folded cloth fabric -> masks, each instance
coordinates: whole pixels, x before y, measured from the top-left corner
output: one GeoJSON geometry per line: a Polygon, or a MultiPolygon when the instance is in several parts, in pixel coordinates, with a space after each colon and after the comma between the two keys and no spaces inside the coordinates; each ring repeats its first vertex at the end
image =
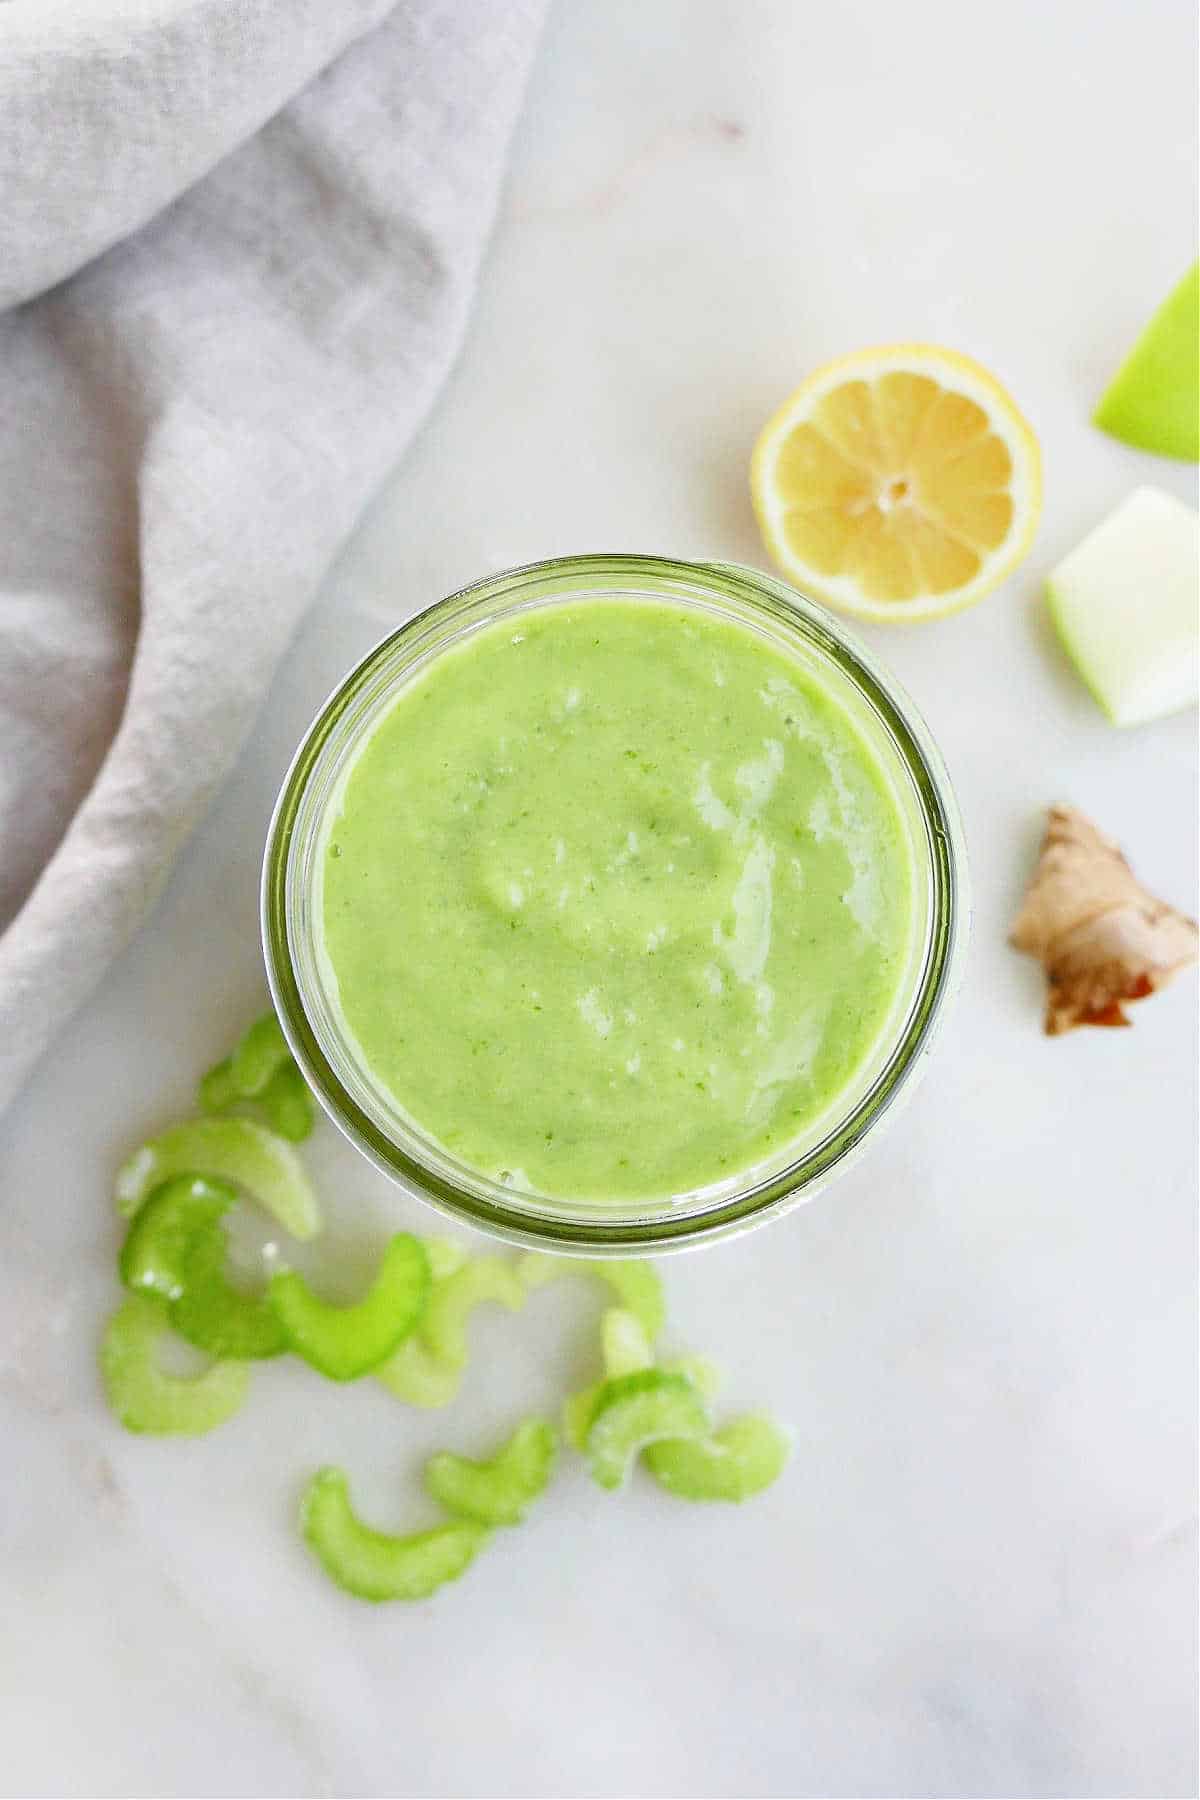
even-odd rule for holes
{"type": "Polygon", "coordinates": [[[237,755],[279,658],[336,548],[422,418],[458,347],[543,3],[539,0],[8,0],[0,6],[0,509],[0,1107],[127,940],[162,884],[171,859],[237,755]]]}

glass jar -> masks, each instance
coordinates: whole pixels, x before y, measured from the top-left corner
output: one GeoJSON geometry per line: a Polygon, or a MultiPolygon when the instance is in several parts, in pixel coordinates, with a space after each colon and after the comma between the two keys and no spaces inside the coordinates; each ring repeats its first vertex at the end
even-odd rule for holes
{"type": "Polygon", "coordinates": [[[630,554],[557,558],[487,578],[415,616],[376,646],[340,684],[319,712],[287,773],[270,828],[263,874],[262,929],[268,976],[281,1023],[305,1076],[334,1122],[375,1165],[442,1212],[510,1241],[594,1256],[643,1254],[713,1240],[775,1216],[813,1195],[860,1152],[867,1138],[912,1090],[960,972],[968,925],[964,847],[960,822],[942,759],[911,701],[864,647],[824,611],[769,575],[732,565],[691,563],[630,554]],[[316,927],[319,849],[326,810],[348,763],[403,687],[436,656],[487,626],[554,603],[640,596],[698,610],[755,631],[795,660],[846,709],[877,758],[909,833],[914,883],[912,953],[888,1022],[862,1066],[824,1115],[770,1161],[691,1193],[616,1206],[522,1193],[459,1162],[404,1114],[356,1056],[332,998],[332,973],[323,967],[316,927]]]}

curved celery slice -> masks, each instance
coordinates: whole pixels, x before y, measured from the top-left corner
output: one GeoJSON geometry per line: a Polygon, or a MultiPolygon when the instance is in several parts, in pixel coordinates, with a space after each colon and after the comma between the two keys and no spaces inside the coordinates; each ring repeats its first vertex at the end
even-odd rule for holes
{"type": "Polygon", "coordinates": [[[243,1294],[230,1285],[224,1273],[226,1241],[219,1219],[238,1198],[230,1186],[199,1177],[177,1176],[156,1189],[132,1221],[118,1265],[124,1283],[135,1290],[154,1292],[171,1302],[170,1322],[188,1341],[218,1358],[252,1359],[278,1354],[287,1348],[287,1339],[264,1297],[243,1294]]]}
{"type": "Polygon", "coordinates": [[[172,1304],[170,1316],[174,1328],[193,1345],[217,1357],[250,1360],[274,1357],[289,1349],[289,1339],[265,1292],[245,1294],[231,1285],[225,1273],[227,1247],[223,1230],[216,1224],[195,1236],[183,1255],[181,1291],[172,1304]]]}
{"type": "Polygon", "coordinates": [[[269,1128],[288,1141],[300,1142],[312,1133],[315,1113],[312,1095],[297,1065],[290,1061],[278,1069],[255,1099],[269,1128]]]}
{"type": "Polygon", "coordinates": [[[462,1369],[449,1367],[432,1355],[417,1332],[409,1337],[372,1373],[395,1397],[411,1405],[428,1409],[441,1407],[450,1403],[458,1393],[462,1378],[462,1369]]]}
{"type": "Polygon", "coordinates": [[[421,1326],[422,1341],[433,1357],[448,1368],[461,1371],[468,1361],[467,1323],[474,1307],[484,1301],[495,1301],[512,1311],[519,1310],[524,1303],[525,1290],[513,1266],[499,1257],[481,1256],[468,1259],[460,1269],[434,1285],[421,1326]]]}
{"type": "Polygon", "coordinates": [[[130,1432],[200,1435],[214,1428],[234,1414],[245,1401],[250,1373],[244,1363],[218,1361],[196,1377],[185,1378],[166,1374],[156,1362],[158,1344],[168,1329],[166,1304],[150,1294],[132,1294],[110,1320],[100,1350],[101,1372],[110,1408],[130,1432]]]}
{"type": "MultiPolygon", "coordinates": [[[[423,1323],[373,1373],[394,1396],[409,1404],[426,1409],[439,1408],[453,1400],[461,1386],[462,1367],[449,1364],[433,1353],[424,1339],[423,1323]]],[[[433,1284],[430,1307],[443,1282],[460,1271],[469,1261],[468,1253],[459,1243],[449,1239],[429,1239],[425,1241],[433,1284]]]]}
{"type": "Polygon", "coordinates": [[[686,1378],[655,1369],[645,1369],[607,1380],[598,1391],[586,1433],[585,1446],[592,1475],[600,1486],[613,1490],[623,1485],[634,1459],[645,1446],[663,1438],[706,1438],[711,1426],[705,1402],[686,1378]]]}
{"type": "Polygon", "coordinates": [[[783,1431],[765,1415],[745,1415],[728,1423],[708,1437],[697,1440],[669,1439],[649,1444],[644,1451],[644,1462],[655,1479],[675,1496],[695,1501],[740,1502],[760,1492],[776,1480],[788,1460],[790,1445],[783,1431]]]}
{"type": "Polygon", "coordinates": [[[291,1053],[274,1013],[267,1013],[253,1023],[230,1055],[212,1067],[200,1081],[198,1095],[202,1111],[217,1112],[246,1103],[257,1107],[269,1128],[290,1141],[300,1141],[311,1133],[315,1112],[310,1092],[291,1053]]]}
{"type": "Polygon", "coordinates": [[[129,1217],[136,1213],[150,1192],[173,1175],[188,1174],[224,1181],[246,1192],[288,1232],[299,1240],[313,1237],[321,1225],[318,1202],[296,1151],[280,1137],[246,1118],[197,1118],[171,1128],[142,1146],[124,1164],[117,1176],[116,1192],[119,1209],[129,1217]]]}
{"type": "Polygon", "coordinates": [[[280,1069],[289,1065],[294,1066],[289,1047],[274,1012],[268,1012],[253,1022],[230,1054],[207,1071],[199,1085],[199,1101],[206,1110],[218,1110],[239,1100],[253,1098],[264,1092],[280,1069]]]}
{"type": "MultiPolygon", "coordinates": [[[[562,1404],[562,1423],[563,1435],[572,1448],[582,1452],[603,1382],[597,1382],[569,1397],[562,1404]]],[[[714,1399],[723,1385],[723,1376],[715,1364],[703,1355],[689,1355],[662,1365],[662,1372],[681,1376],[689,1382],[706,1403],[714,1399]]],[[[632,1372],[632,1368],[621,1369],[608,1366],[611,1374],[632,1372]]]]}
{"type": "Polygon", "coordinates": [[[183,1262],[198,1233],[211,1229],[236,1200],[236,1192],[226,1184],[197,1176],[179,1175],[163,1183],[151,1195],[131,1222],[119,1259],[119,1271],[123,1284],[133,1290],[152,1292],[168,1300],[176,1300],[183,1290],[183,1262]]]}
{"type": "Polygon", "coordinates": [[[545,1252],[528,1252],[519,1261],[518,1272],[525,1287],[532,1291],[557,1278],[568,1276],[588,1276],[606,1283],[616,1294],[621,1306],[635,1315],[652,1342],[659,1334],[665,1321],[665,1301],[660,1278],[650,1263],[638,1260],[594,1259],[556,1256],[545,1252]]]}
{"type": "Polygon", "coordinates": [[[202,1077],[198,1085],[197,1096],[201,1110],[207,1112],[218,1112],[242,1098],[234,1082],[232,1070],[232,1056],[227,1056],[208,1070],[202,1077]]]}
{"type": "Polygon", "coordinates": [[[578,1392],[569,1396],[563,1401],[561,1411],[561,1425],[564,1438],[571,1448],[582,1453],[585,1449],[587,1436],[595,1410],[598,1396],[604,1382],[597,1382],[578,1392]]]}
{"type": "MultiPolygon", "coordinates": [[[[601,1326],[602,1359],[606,1378],[627,1374],[653,1365],[653,1350],[646,1332],[637,1316],[624,1308],[610,1308],[602,1315],[601,1326]]],[[[582,1452],[600,1391],[604,1384],[602,1379],[563,1401],[562,1412],[563,1435],[573,1448],[582,1452]]]]}
{"type": "Polygon", "coordinates": [[[529,1506],[547,1487],[557,1459],[557,1436],[545,1420],[534,1418],[522,1423],[508,1442],[488,1461],[474,1461],[447,1451],[434,1455],[426,1465],[425,1478],[429,1493],[450,1512],[490,1527],[520,1524],[529,1506]]]}
{"type": "Polygon", "coordinates": [[[238,1093],[246,1097],[256,1096],[262,1092],[279,1069],[292,1061],[291,1052],[275,1013],[271,1011],[262,1015],[251,1024],[235,1047],[229,1059],[231,1079],[238,1093]]]}
{"type": "Polygon", "coordinates": [[[331,1380],[350,1381],[378,1367],[413,1329],[426,1307],[430,1292],[429,1262],[423,1243],[412,1235],[403,1232],[390,1239],[369,1293],[361,1300],[346,1306],[332,1305],[316,1297],[298,1271],[281,1271],[273,1277],[268,1289],[271,1304],[293,1350],[331,1380]]]}
{"type": "Polygon", "coordinates": [[[343,1591],[373,1602],[427,1598],[441,1585],[460,1576],[490,1535],[486,1528],[463,1519],[425,1532],[399,1537],[381,1533],[363,1524],[352,1509],[345,1474],[336,1468],[325,1468],[312,1479],[301,1503],[301,1534],[332,1579],[343,1591]]]}

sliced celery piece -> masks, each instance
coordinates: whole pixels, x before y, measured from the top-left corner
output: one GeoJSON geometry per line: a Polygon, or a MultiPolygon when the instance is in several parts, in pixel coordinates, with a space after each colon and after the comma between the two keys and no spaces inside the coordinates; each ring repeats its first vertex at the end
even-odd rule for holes
{"type": "MultiPolygon", "coordinates": [[[[624,1308],[609,1308],[603,1314],[601,1322],[601,1345],[605,1378],[627,1374],[653,1365],[653,1350],[646,1332],[637,1315],[624,1308]]],[[[582,1452],[598,1396],[604,1384],[602,1379],[566,1399],[562,1407],[563,1435],[572,1448],[582,1452]]]]}
{"type": "Polygon", "coordinates": [[[416,1325],[426,1308],[431,1288],[428,1257],[420,1239],[403,1232],[390,1239],[369,1293],[360,1301],[344,1306],[329,1304],[315,1295],[298,1271],[281,1271],[273,1277],[267,1292],[292,1349],[328,1378],[347,1382],[367,1373],[385,1361],[416,1325]]]}
{"type": "Polygon", "coordinates": [[[267,1012],[253,1022],[236,1045],[230,1059],[231,1078],[238,1093],[249,1098],[261,1093],[279,1069],[292,1061],[290,1049],[274,1012],[267,1012]]]}
{"type": "Polygon", "coordinates": [[[695,1501],[740,1502],[760,1492],[776,1480],[787,1463],[790,1447],[786,1434],[767,1416],[745,1415],[729,1422],[708,1437],[697,1440],[674,1438],[648,1444],[642,1458],[653,1477],[675,1496],[695,1501]]]}
{"type": "Polygon", "coordinates": [[[289,1338],[265,1291],[255,1294],[243,1293],[230,1283],[225,1272],[227,1249],[224,1231],[216,1224],[195,1236],[184,1254],[181,1291],[171,1306],[171,1323],[190,1343],[217,1357],[251,1360],[278,1356],[289,1348],[289,1338]]]}
{"type": "Polygon", "coordinates": [[[372,1602],[424,1599],[438,1588],[461,1575],[490,1535],[485,1527],[463,1520],[402,1537],[382,1533],[363,1524],[352,1509],[345,1474],[337,1468],[325,1468],[314,1477],[304,1495],[301,1511],[301,1534],[334,1582],[347,1593],[372,1602]]]}
{"type": "Polygon", "coordinates": [[[151,1291],[168,1300],[176,1300],[183,1289],[182,1263],[198,1232],[213,1228],[238,1197],[228,1184],[182,1174],[163,1183],[151,1195],[131,1222],[117,1265],[123,1284],[132,1290],[151,1291]]]}
{"type": "Polygon", "coordinates": [[[214,1428],[233,1415],[245,1401],[250,1374],[245,1363],[220,1360],[195,1377],[179,1377],[166,1373],[157,1362],[158,1345],[169,1329],[166,1303],[156,1296],[138,1292],[130,1296],[108,1324],[100,1350],[101,1373],[110,1407],[125,1429],[138,1433],[200,1435],[214,1428]]]}
{"type": "Polygon", "coordinates": [[[253,1101],[259,1107],[268,1127],[293,1143],[301,1141],[310,1135],[313,1128],[315,1109],[311,1093],[297,1065],[290,1061],[279,1067],[253,1101]]]}
{"type": "Polygon", "coordinates": [[[201,1110],[207,1112],[218,1112],[242,1099],[233,1077],[232,1056],[227,1056],[208,1070],[202,1077],[198,1086],[197,1096],[201,1110]]]}
{"type": "MultiPolygon", "coordinates": [[[[448,1239],[425,1240],[433,1284],[426,1315],[417,1328],[373,1373],[394,1396],[409,1404],[428,1409],[442,1407],[454,1399],[460,1387],[465,1361],[465,1313],[457,1330],[452,1324],[453,1315],[465,1307],[467,1313],[478,1298],[500,1298],[510,1305],[522,1302],[525,1290],[514,1291],[508,1274],[497,1275],[494,1266],[456,1289],[450,1296],[448,1310],[440,1293],[445,1283],[469,1265],[469,1255],[459,1243],[448,1239]],[[454,1358],[449,1362],[431,1348],[425,1332],[429,1313],[440,1316],[442,1337],[449,1333],[454,1358]],[[498,1292],[480,1292],[480,1288],[498,1292]]],[[[483,1259],[494,1264],[496,1259],[483,1259]]]]}
{"type": "MultiPolygon", "coordinates": [[[[604,1384],[601,1380],[569,1397],[563,1402],[561,1415],[563,1435],[570,1446],[578,1451],[583,1451],[599,1393],[604,1384]]],[[[712,1402],[723,1385],[723,1375],[711,1359],[698,1355],[690,1355],[662,1364],[662,1372],[681,1376],[689,1382],[705,1402],[712,1402]]],[[[609,1374],[632,1372],[610,1367],[609,1374]]]]}
{"type": "Polygon", "coordinates": [[[439,1408],[448,1404],[455,1398],[461,1385],[462,1369],[448,1366],[433,1356],[417,1331],[409,1337],[379,1366],[371,1372],[394,1396],[408,1404],[427,1409],[439,1408]]]}
{"type": "Polygon", "coordinates": [[[232,1287],[225,1276],[226,1242],[220,1219],[238,1198],[233,1188],[198,1177],[178,1176],[158,1187],[132,1220],[120,1258],[120,1273],[127,1287],[156,1293],[171,1302],[170,1323],[191,1343],[218,1358],[252,1359],[279,1354],[287,1348],[287,1339],[263,1295],[247,1295],[232,1287]]]}
{"type": "Polygon", "coordinates": [[[555,1279],[570,1276],[587,1276],[605,1283],[614,1291],[621,1306],[635,1315],[651,1341],[658,1337],[665,1321],[665,1302],[660,1278],[650,1263],[640,1260],[596,1259],[557,1256],[544,1252],[529,1252],[520,1259],[518,1271],[523,1284],[532,1291],[555,1279]]]}
{"type": "Polygon", "coordinates": [[[462,1370],[468,1361],[467,1325],[473,1308],[484,1301],[494,1301],[515,1312],[524,1304],[525,1290],[512,1264],[494,1256],[470,1257],[460,1269],[434,1284],[421,1326],[421,1339],[433,1357],[451,1369],[462,1370]]]}
{"type": "Polygon", "coordinates": [[[587,1436],[595,1410],[598,1395],[604,1384],[601,1380],[569,1396],[563,1401],[561,1411],[561,1423],[563,1436],[570,1447],[582,1454],[585,1449],[587,1436]]]}
{"type": "Polygon", "coordinates": [[[215,1112],[246,1105],[257,1109],[268,1127],[290,1141],[301,1141],[311,1133],[314,1117],[313,1099],[291,1053],[274,1013],[267,1013],[253,1023],[230,1055],[212,1067],[200,1081],[198,1093],[201,1110],[215,1112]]]}
{"type": "Polygon", "coordinates": [[[300,1240],[313,1237],[321,1226],[317,1200],[296,1150],[278,1136],[247,1118],[198,1118],[169,1129],[134,1152],[117,1175],[116,1192],[119,1209],[128,1216],[135,1214],[150,1192],[168,1178],[182,1173],[226,1182],[248,1194],[289,1233],[300,1240]]]}
{"type": "Polygon", "coordinates": [[[646,1445],[662,1438],[706,1438],[711,1425],[705,1402],[686,1378],[655,1369],[645,1369],[607,1380],[597,1393],[586,1433],[585,1447],[592,1476],[604,1488],[615,1489],[621,1487],[635,1458],[646,1445]]]}
{"type": "Polygon", "coordinates": [[[557,1437],[551,1425],[535,1417],[522,1423],[508,1442],[488,1461],[474,1461],[446,1451],[433,1456],[426,1465],[425,1478],[429,1493],[450,1512],[488,1526],[510,1526],[521,1522],[529,1506],[548,1486],[557,1458],[557,1437]]]}

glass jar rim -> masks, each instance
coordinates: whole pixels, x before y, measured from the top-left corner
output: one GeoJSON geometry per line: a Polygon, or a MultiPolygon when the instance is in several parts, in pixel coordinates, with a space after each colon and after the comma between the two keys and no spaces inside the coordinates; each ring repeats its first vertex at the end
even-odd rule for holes
{"type": "Polygon", "coordinates": [[[899,684],[839,621],[777,579],[738,565],[616,553],[553,558],[489,576],[418,612],[381,639],[337,685],[314,717],[285,776],[267,836],[262,882],[262,936],[269,983],[281,1025],[309,1084],[336,1125],[378,1168],[446,1215],[512,1242],[591,1256],[655,1253],[730,1236],[811,1198],[860,1151],[866,1136],[908,1095],[959,978],[968,925],[964,846],[959,816],[943,761],[919,712],[899,684]],[[640,1215],[570,1212],[569,1203],[541,1201],[448,1161],[430,1141],[401,1143],[359,1093],[331,1038],[313,1023],[319,1008],[311,969],[306,975],[303,872],[319,831],[335,757],[343,760],[414,670],[471,634],[523,610],[584,597],[635,597],[641,595],[740,617],[747,611],[834,665],[883,730],[909,782],[924,835],[930,918],[923,962],[901,1025],[876,1075],[846,1114],[835,1112],[819,1139],[779,1170],[726,1183],[711,1207],[640,1215]],[[396,658],[410,655],[395,680],[396,658]]]}

